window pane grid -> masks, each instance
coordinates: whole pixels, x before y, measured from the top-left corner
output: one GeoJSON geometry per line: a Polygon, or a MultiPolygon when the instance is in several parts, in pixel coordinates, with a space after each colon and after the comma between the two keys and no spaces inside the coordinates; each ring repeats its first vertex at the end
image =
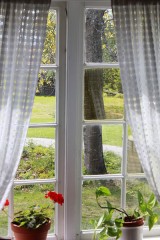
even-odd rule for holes
{"type": "Polygon", "coordinates": [[[103,68],[119,68],[119,63],[84,63],[84,69],[88,69],[103,68]]]}
{"type": "MultiPolygon", "coordinates": [[[[127,189],[127,182],[132,181],[130,180],[135,181],[139,180],[140,182],[144,180],[146,175],[142,172],[129,172],[128,169],[128,150],[129,152],[128,145],[128,136],[131,132],[126,119],[125,109],[124,108],[123,117],[120,119],[112,119],[106,119],[102,120],[100,119],[96,119],[96,121],[94,117],[84,117],[85,115],[83,116],[85,120],[82,121],[82,126],[87,126],[94,127],[94,125],[98,125],[102,126],[102,124],[105,126],[111,125],[114,126],[118,125],[122,125],[122,154],[121,169],[120,174],[110,174],[111,172],[106,174],[90,175],[90,173],[85,175],[82,174],[82,187],[84,183],[85,185],[85,181],[98,182],[99,179],[101,181],[106,180],[121,181],[121,207],[125,209],[128,203],[128,199],[126,199],[127,189]]],[[[99,69],[119,69],[119,64],[117,61],[114,63],[106,62],[108,63],[100,62],[96,62],[94,58],[92,63],[92,59],[90,60],[89,55],[87,56],[90,61],[86,62],[85,62],[83,66],[83,70],[84,72],[93,70],[93,72],[98,70],[99,69]]],[[[89,80],[90,80],[89,84],[93,86],[97,84],[95,84],[95,79],[92,75],[94,74],[92,74],[89,80]]],[[[103,88],[103,92],[102,93],[104,97],[106,93],[110,96],[108,93],[109,93],[111,87],[112,91],[114,88],[112,89],[112,85],[110,86],[106,84],[106,87],[107,85],[109,91],[104,92],[105,88],[103,88]]],[[[81,234],[86,234],[86,237],[91,232],[87,230],[83,230],[81,234]]],[[[92,7],[88,6],[89,9],[102,10],[102,8],[92,7]]],[[[97,76],[97,82],[99,81],[100,82],[103,76],[99,76],[99,79],[97,76]]],[[[87,86],[85,81],[89,79],[85,78],[84,85],[84,91],[86,87],[87,86]]],[[[84,51],[85,59],[87,53],[86,48],[84,51]]],[[[85,99],[85,92],[83,92],[84,97],[83,95],[84,101],[85,99]]],[[[94,98],[97,100],[98,98],[95,94],[94,98]]],[[[123,95],[123,92],[119,91],[116,92],[118,93],[122,93],[123,95]]],[[[83,163],[82,166],[82,170],[84,171],[83,163]]],[[[93,104],[93,105],[96,104],[96,100],[93,104]]],[[[85,219],[82,219],[82,226],[83,224],[83,220],[85,219]]],[[[90,91],[93,91],[92,87],[90,91]]],[[[123,96],[119,96],[120,99],[123,96]]],[[[82,163],[84,161],[82,157],[82,163]]],[[[96,111],[96,106],[94,110],[96,111]]],[[[85,102],[84,103],[84,108],[85,106],[85,102]]],[[[116,79],[116,74],[115,77],[116,79]]],[[[106,106],[107,108],[107,103],[106,106]]],[[[118,104],[117,107],[119,106],[118,104]]],[[[83,153],[83,148],[82,151],[83,153]]],[[[117,95],[118,98],[118,94],[117,95]]]]}
{"type": "MultiPolygon", "coordinates": [[[[54,174],[52,179],[51,175],[50,177],[49,175],[47,179],[40,179],[39,177],[34,179],[25,179],[19,180],[15,179],[13,183],[13,187],[11,190],[9,198],[10,202],[9,208],[8,208],[10,217],[13,217],[14,200],[12,199],[14,198],[13,189],[15,187],[20,187],[25,186],[29,187],[29,185],[33,185],[38,187],[38,185],[42,185],[45,186],[45,184],[49,186],[51,185],[55,185],[57,183],[56,172],[54,177],[54,174]]],[[[41,79],[47,81],[52,81],[57,82],[57,76],[56,72],[59,70],[59,66],[57,64],[56,57],[58,54],[58,50],[57,46],[56,46],[55,54],[52,52],[53,57],[52,58],[53,61],[50,61],[50,59],[46,60],[49,62],[43,62],[40,67],[39,75],[40,75],[42,71],[44,72],[44,76],[37,76],[41,79]],[[50,72],[55,72],[55,76],[46,75],[50,72]],[[53,77],[56,76],[56,78],[53,77]],[[53,59],[54,56],[54,61],[53,59]]],[[[46,118],[46,122],[42,122],[45,121],[45,119],[36,123],[30,123],[29,128],[35,129],[42,128],[47,128],[49,131],[48,127],[49,128],[55,129],[53,131],[57,132],[59,126],[57,122],[56,113],[55,114],[55,120],[52,121],[52,118],[51,122],[47,122],[49,120],[46,118]]],[[[8,224],[8,235],[11,236],[12,232],[10,228],[10,224],[8,224]]],[[[55,154],[55,158],[54,162],[56,162],[57,156],[56,150],[55,154]]],[[[53,23],[56,25],[56,29],[58,26],[57,21],[53,23]]],[[[55,106],[56,112],[57,110],[57,104],[56,102],[55,106]]],[[[55,91],[55,96],[57,96],[56,92],[57,94],[56,86],[55,91]]],[[[55,45],[57,45],[58,40],[58,38],[55,43],[55,45]]],[[[48,108],[46,108],[46,111],[48,111],[48,108]]],[[[10,222],[10,219],[8,219],[8,222],[10,222]]],[[[48,45],[47,48],[48,46],[50,47],[52,45],[48,45]]],[[[57,15],[57,10],[55,14],[57,15]]],[[[42,108],[38,106],[37,108],[42,108]]],[[[57,137],[52,136],[54,137],[52,139],[57,137]]],[[[55,88],[56,84],[54,84],[55,88]]],[[[53,11],[55,11],[54,8],[53,11]]],[[[40,110],[43,111],[43,109],[40,110]]],[[[52,114],[51,112],[52,116],[54,113],[52,114]]],[[[37,135],[34,136],[37,137],[37,135]]],[[[56,38],[58,37],[57,35],[56,38]]],[[[54,108],[54,103],[53,106],[54,108]]],[[[53,238],[53,233],[52,236],[53,238]]]]}
{"type": "Polygon", "coordinates": [[[55,183],[57,182],[56,178],[53,178],[49,179],[39,179],[25,180],[14,180],[14,186],[24,185],[39,184],[55,183]]]}
{"type": "Polygon", "coordinates": [[[58,126],[58,124],[56,123],[43,123],[37,124],[39,123],[35,124],[31,124],[30,123],[29,128],[39,128],[39,127],[43,128],[44,126],[44,128],[48,127],[52,127],[57,128],[58,126]]]}
{"type": "Polygon", "coordinates": [[[84,176],[83,174],[82,179],[82,181],[87,180],[99,180],[104,179],[102,180],[109,179],[122,179],[125,177],[121,174],[108,174],[104,175],[86,175],[84,176]]]}
{"type": "Polygon", "coordinates": [[[41,69],[45,70],[43,69],[47,70],[49,69],[52,70],[56,70],[60,67],[56,64],[41,64],[40,66],[40,70],[41,69]]]}
{"type": "Polygon", "coordinates": [[[102,125],[100,124],[113,125],[122,125],[126,123],[126,121],[122,120],[84,120],[82,123],[82,125],[92,125],[99,124],[102,125]]]}

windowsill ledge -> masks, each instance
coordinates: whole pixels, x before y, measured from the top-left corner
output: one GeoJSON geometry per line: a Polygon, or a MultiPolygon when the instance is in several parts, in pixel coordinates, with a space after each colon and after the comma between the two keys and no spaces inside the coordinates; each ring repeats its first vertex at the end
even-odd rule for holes
{"type": "Polygon", "coordinates": [[[160,238],[160,237],[148,237],[144,238],[144,240],[159,240],[160,238]]]}

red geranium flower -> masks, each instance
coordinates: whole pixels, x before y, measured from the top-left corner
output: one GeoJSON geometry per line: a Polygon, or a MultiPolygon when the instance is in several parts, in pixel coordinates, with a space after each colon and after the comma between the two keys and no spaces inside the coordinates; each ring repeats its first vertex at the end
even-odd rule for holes
{"type": "Polygon", "coordinates": [[[9,206],[9,200],[7,198],[4,204],[4,206],[9,206]]]}
{"type": "Polygon", "coordinates": [[[58,204],[62,205],[64,203],[64,199],[62,194],[58,194],[58,201],[57,199],[58,204]]]}
{"type": "Polygon", "coordinates": [[[46,195],[45,193],[45,198],[49,198],[56,203],[60,204],[61,206],[64,202],[64,199],[62,194],[54,192],[55,191],[49,191],[46,195]]]}

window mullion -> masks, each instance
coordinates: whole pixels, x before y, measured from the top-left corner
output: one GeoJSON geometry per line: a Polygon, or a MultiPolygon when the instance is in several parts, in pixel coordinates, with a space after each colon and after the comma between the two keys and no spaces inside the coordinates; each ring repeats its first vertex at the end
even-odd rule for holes
{"type": "MultiPolygon", "coordinates": [[[[57,109],[56,120],[58,124],[58,126],[56,130],[56,161],[55,165],[56,171],[56,180],[57,178],[56,187],[56,191],[61,193],[64,194],[64,187],[65,165],[65,139],[64,135],[65,131],[65,96],[66,74],[66,21],[66,17],[65,6],[66,6],[64,2],[62,2],[57,5],[58,9],[57,24],[58,22],[57,37],[56,41],[57,43],[57,50],[58,48],[56,59],[56,63],[58,67],[56,74],[56,78],[57,80],[56,84],[57,88],[56,87],[57,103],[57,109]]],[[[58,237],[58,239],[64,239],[64,210],[62,206],[56,205],[55,208],[56,208],[55,215],[55,233],[58,237]]]]}
{"type": "Polygon", "coordinates": [[[127,168],[127,152],[128,136],[128,129],[126,121],[125,122],[123,125],[123,148],[122,152],[123,150],[122,166],[122,176],[123,174],[122,183],[121,199],[122,208],[125,209],[126,205],[126,184],[127,168]]]}
{"type": "Polygon", "coordinates": [[[65,189],[65,240],[75,240],[80,238],[80,234],[81,200],[81,152],[82,120],[82,90],[83,68],[83,8],[84,10],[83,2],[75,1],[69,1],[67,7],[68,16],[67,53],[67,87],[66,91],[67,95],[66,104],[66,164],[65,189]]]}

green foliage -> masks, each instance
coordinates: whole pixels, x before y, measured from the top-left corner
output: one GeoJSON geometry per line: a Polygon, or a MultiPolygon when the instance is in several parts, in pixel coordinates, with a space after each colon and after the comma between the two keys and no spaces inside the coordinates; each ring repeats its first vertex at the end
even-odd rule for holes
{"type": "Polygon", "coordinates": [[[56,47],[56,12],[54,11],[50,11],[48,15],[47,24],[46,34],[46,38],[44,43],[44,47],[42,57],[42,63],[45,64],[51,64],[55,63],[56,47]]]}
{"type": "Polygon", "coordinates": [[[109,119],[123,119],[124,109],[124,102],[123,98],[118,98],[115,96],[110,97],[105,95],[103,98],[105,111],[106,115],[106,118],[109,119]]]}
{"type": "Polygon", "coordinates": [[[113,152],[111,151],[107,151],[103,153],[105,165],[107,169],[107,172],[113,174],[120,173],[121,171],[121,157],[113,152]]]}
{"type": "Polygon", "coordinates": [[[118,62],[117,53],[116,39],[115,34],[115,29],[113,20],[113,16],[111,10],[106,10],[103,17],[104,23],[104,31],[102,33],[102,44],[103,58],[105,61],[106,62],[118,62]]]}
{"type": "Polygon", "coordinates": [[[48,178],[53,178],[54,176],[55,163],[54,160],[54,149],[51,147],[49,147],[37,146],[32,143],[31,143],[27,146],[25,146],[23,151],[19,167],[16,175],[16,179],[28,179],[39,178],[43,179],[48,178]]]}
{"type": "Polygon", "coordinates": [[[105,91],[107,95],[112,96],[113,94],[113,96],[119,93],[123,94],[122,93],[122,87],[120,75],[120,70],[118,69],[114,69],[110,68],[112,69],[106,69],[103,71],[104,87],[103,85],[104,93],[105,91]]]}
{"type": "Polygon", "coordinates": [[[34,205],[35,206],[31,206],[27,209],[23,211],[20,211],[16,213],[14,218],[12,222],[12,223],[21,227],[29,228],[30,229],[34,229],[38,228],[42,225],[49,222],[48,213],[48,207],[42,207],[34,205]]]}
{"type": "MultiPolygon", "coordinates": [[[[97,224],[95,220],[94,222],[95,232],[98,228],[102,228],[99,234],[98,235],[98,239],[106,239],[109,237],[114,237],[117,239],[119,239],[121,235],[121,228],[126,219],[127,219],[127,221],[131,220],[132,221],[138,220],[140,218],[147,219],[148,221],[149,230],[151,230],[155,223],[157,223],[159,218],[157,211],[160,207],[153,193],[150,195],[148,200],[145,200],[141,192],[137,190],[137,194],[138,204],[131,214],[127,213],[126,210],[113,206],[107,199],[111,194],[110,190],[103,186],[99,186],[101,187],[97,188],[95,193],[98,206],[103,209],[107,209],[105,211],[97,222],[97,224]],[[106,202],[106,204],[105,205],[101,205],[100,200],[101,198],[105,198],[106,202]]],[[[94,239],[96,239],[96,235],[94,232],[94,239]]]]}
{"type": "MultiPolygon", "coordinates": [[[[56,11],[49,11],[47,22],[46,37],[44,44],[44,47],[42,57],[42,64],[53,64],[55,63],[56,53],[56,11]]],[[[38,95],[50,95],[54,96],[55,94],[55,72],[50,70],[49,71],[41,70],[38,77],[38,83],[36,91],[37,96],[38,95]]]]}

